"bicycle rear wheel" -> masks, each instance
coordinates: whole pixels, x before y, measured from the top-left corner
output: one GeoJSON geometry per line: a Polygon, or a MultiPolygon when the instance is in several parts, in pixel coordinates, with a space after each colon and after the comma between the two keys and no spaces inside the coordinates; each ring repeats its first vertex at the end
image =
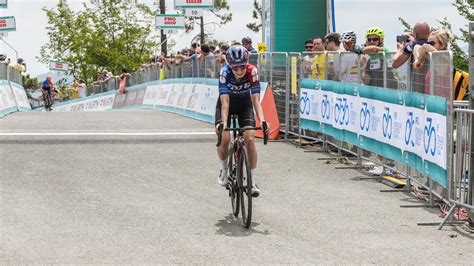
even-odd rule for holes
{"type": "Polygon", "coordinates": [[[250,227],[252,215],[252,184],[250,164],[248,153],[246,148],[242,146],[242,150],[239,157],[238,170],[238,174],[239,194],[241,201],[241,214],[244,226],[248,229],[250,227]]]}
{"type": "Polygon", "coordinates": [[[234,217],[238,217],[240,209],[240,195],[238,192],[238,187],[236,175],[237,174],[236,167],[237,162],[233,147],[233,143],[231,143],[231,148],[229,148],[228,166],[229,172],[228,176],[229,178],[229,196],[231,200],[232,210],[234,217]]]}

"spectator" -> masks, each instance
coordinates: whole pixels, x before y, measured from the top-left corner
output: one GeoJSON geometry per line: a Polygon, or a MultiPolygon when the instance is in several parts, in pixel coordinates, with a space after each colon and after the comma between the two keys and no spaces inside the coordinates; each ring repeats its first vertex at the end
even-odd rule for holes
{"type": "Polygon", "coordinates": [[[329,34],[325,36],[325,42],[326,50],[333,52],[338,52],[340,49],[340,38],[341,38],[339,33],[329,33],[329,34]]]}
{"type": "Polygon", "coordinates": [[[191,46],[192,48],[189,55],[192,56],[194,54],[198,54],[200,51],[200,44],[196,42],[192,43],[191,46]]]}
{"type": "Polygon", "coordinates": [[[314,45],[313,51],[316,52],[312,60],[312,66],[311,70],[312,78],[317,79],[321,79],[319,80],[325,79],[325,69],[326,53],[324,53],[324,45],[323,38],[321,37],[316,37],[313,41],[313,47],[314,45]]]}
{"type": "Polygon", "coordinates": [[[359,72],[359,59],[360,59],[359,55],[361,54],[362,50],[356,43],[356,35],[353,31],[349,31],[341,34],[341,41],[343,44],[345,51],[350,52],[350,54],[345,54],[341,55],[341,67],[340,71],[342,72],[342,78],[341,76],[343,82],[354,83],[359,83],[360,79],[358,74],[359,72]]]}
{"type": "Polygon", "coordinates": [[[362,49],[356,43],[356,36],[355,32],[351,31],[347,31],[349,32],[344,32],[341,36],[341,43],[342,43],[345,50],[345,51],[350,52],[357,53],[355,54],[360,54],[362,53],[362,49]]]}
{"type": "Polygon", "coordinates": [[[79,80],[78,83],[78,97],[81,98],[86,97],[86,85],[84,81],[83,80],[79,80]]]}
{"type": "Polygon", "coordinates": [[[303,58],[303,73],[304,77],[308,77],[311,72],[311,62],[314,55],[312,52],[314,47],[312,39],[309,39],[304,42],[305,51],[302,53],[305,54],[303,58]]]}
{"type": "Polygon", "coordinates": [[[397,43],[398,50],[396,54],[393,59],[392,66],[394,68],[398,68],[411,58],[413,51],[415,45],[422,45],[426,43],[428,38],[430,34],[430,26],[425,22],[417,22],[413,30],[414,40],[407,43],[397,43]]]}
{"type": "Polygon", "coordinates": [[[0,54],[0,62],[4,63],[5,61],[6,63],[6,55],[2,54],[0,54]]]}
{"type": "Polygon", "coordinates": [[[210,50],[210,53],[215,54],[216,50],[216,46],[215,45],[211,45],[209,46],[210,50]]]}
{"type": "Polygon", "coordinates": [[[257,66],[258,62],[258,57],[256,49],[254,49],[252,45],[252,41],[250,37],[246,37],[242,38],[242,44],[249,53],[249,63],[255,66],[257,66]]]}
{"type": "MultiPolygon", "coordinates": [[[[448,50],[449,43],[454,39],[452,33],[445,29],[433,31],[428,38],[426,43],[422,45],[415,45],[413,53],[415,60],[413,64],[413,68],[420,69],[424,66],[427,53],[431,52],[448,50]]],[[[435,75],[433,87],[433,94],[439,96],[450,98],[450,90],[449,92],[451,78],[450,69],[439,67],[434,69],[435,75]]],[[[425,87],[424,94],[431,94],[430,79],[430,72],[428,69],[425,79],[425,87]]],[[[446,66],[449,61],[449,57],[446,56],[444,59],[438,55],[436,60],[438,64],[443,64],[442,61],[446,62],[446,66]]]]}
{"type": "Polygon", "coordinates": [[[247,50],[248,52],[252,54],[253,53],[257,53],[257,52],[254,47],[253,49],[252,42],[252,41],[250,37],[244,37],[242,40],[242,46],[244,46],[247,50]]]}
{"type": "Polygon", "coordinates": [[[362,68],[366,70],[362,73],[362,77],[364,84],[375,86],[384,87],[383,72],[383,55],[379,54],[381,52],[388,52],[387,48],[383,46],[384,36],[384,32],[382,28],[376,27],[372,27],[367,30],[365,34],[366,40],[365,45],[362,51],[364,54],[368,54],[368,61],[366,56],[362,57],[362,68]]]}
{"type": "Polygon", "coordinates": [[[9,66],[15,69],[20,72],[26,72],[27,69],[23,59],[22,58],[18,58],[17,61],[17,63],[10,63],[9,66]]]}
{"type": "MultiPolygon", "coordinates": [[[[399,42],[397,45],[398,50],[393,59],[392,66],[393,68],[397,69],[410,59],[411,60],[415,60],[412,56],[415,45],[422,45],[427,43],[430,32],[430,26],[425,22],[419,22],[415,24],[413,31],[413,39],[405,44],[399,42]]],[[[409,65],[410,71],[410,83],[409,90],[415,92],[424,93],[425,89],[425,78],[429,67],[428,64],[424,64],[421,68],[417,69],[413,69],[412,64],[409,65]]]]}
{"type": "Polygon", "coordinates": [[[224,43],[220,45],[219,53],[217,56],[216,62],[218,66],[218,69],[226,64],[227,64],[226,59],[226,55],[228,48],[229,50],[229,45],[225,43],[224,43]]]}
{"type": "Polygon", "coordinates": [[[332,53],[327,55],[328,57],[328,66],[327,64],[326,68],[328,71],[327,78],[330,80],[338,80],[338,64],[339,56],[334,54],[335,53],[340,51],[340,34],[338,33],[329,33],[329,34],[325,36],[325,46],[327,51],[332,53]]]}

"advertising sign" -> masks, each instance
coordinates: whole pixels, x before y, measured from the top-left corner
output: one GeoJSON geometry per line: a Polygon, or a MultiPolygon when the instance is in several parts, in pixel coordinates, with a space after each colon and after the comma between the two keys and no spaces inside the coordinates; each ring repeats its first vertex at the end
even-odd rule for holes
{"type": "Polygon", "coordinates": [[[155,21],[155,25],[156,29],[184,29],[185,25],[185,16],[181,14],[156,14],[155,21]]]}
{"type": "Polygon", "coordinates": [[[413,167],[429,176],[443,186],[447,187],[447,119],[446,112],[447,101],[442,97],[412,93],[403,93],[387,89],[378,88],[375,95],[373,88],[329,81],[310,81],[304,79],[300,99],[300,109],[301,127],[333,136],[337,139],[360,147],[413,167]],[[414,158],[418,158],[423,163],[416,166],[414,158]]]}
{"type": "Polygon", "coordinates": [[[68,63],[64,62],[54,61],[50,61],[50,65],[49,69],[55,71],[60,71],[67,72],[68,70],[68,63]]]}
{"type": "Polygon", "coordinates": [[[214,0],[175,0],[175,9],[181,9],[194,8],[192,9],[201,8],[205,8],[209,9],[214,7],[214,0]]]}
{"type": "Polygon", "coordinates": [[[0,31],[4,32],[7,31],[16,31],[16,25],[15,18],[12,16],[8,16],[6,17],[0,17],[0,31]]]}

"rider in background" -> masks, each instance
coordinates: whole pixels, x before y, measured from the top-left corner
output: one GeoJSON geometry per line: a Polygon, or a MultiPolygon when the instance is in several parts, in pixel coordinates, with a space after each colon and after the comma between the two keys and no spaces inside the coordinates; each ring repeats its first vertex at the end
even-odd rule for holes
{"type": "MultiPolygon", "coordinates": [[[[46,97],[50,97],[51,101],[52,101],[54,86],[54,82],[52,80],[51,76],[47,76],[46,81],[45,79],[42,83],[41,89],[42,88],[43,98],[45,101],[46,104],[46,97]]],[[[49,105],[44,107],[50,111],[52,110],[51,108],[52,102],[49,105]]]]}
{"type": "MultiPolygon", "coordinates": [[[[215,123],[216,124],[216,134],[221,123],[224,129],[230,127],[231,115],[238,114],[238,123],[240,127],[255,127],[254,110],[262,124],[265,120],[262,108],[260,104],[260,85],[257,68],[253,65],[249,64],[249,55],[247,50],[241,45],[235,45],[230,47],[226,54],[227,65],[220,70],[219,85],[219,91],[220,95],[216,107],[215,123]]],[[[254,141],[255,134],[255,130],[248,130],[244,132],[245,144],[249,154],[252,182],[252,196],[257,197],[260,191],[256,184],[256,175],[257,153],[254,141]]],[[[218,156],[220,160],[221,164],[217,181],[221,186],[227,186],[228,166],[228,147],[230,140],[230,132],[222,130],[222,143],[217,149],[218,156]]]]}

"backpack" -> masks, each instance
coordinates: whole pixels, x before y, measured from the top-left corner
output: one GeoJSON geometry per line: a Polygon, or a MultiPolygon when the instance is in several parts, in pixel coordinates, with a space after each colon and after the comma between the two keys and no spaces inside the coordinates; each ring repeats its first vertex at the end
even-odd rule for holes
{"type": "Polygon", "coordinates": [[[469,73],[458,69],[454,69],[453,74],[453,100],[463,100],[464,98],[468,96],[469,86],[469,73]]]}

